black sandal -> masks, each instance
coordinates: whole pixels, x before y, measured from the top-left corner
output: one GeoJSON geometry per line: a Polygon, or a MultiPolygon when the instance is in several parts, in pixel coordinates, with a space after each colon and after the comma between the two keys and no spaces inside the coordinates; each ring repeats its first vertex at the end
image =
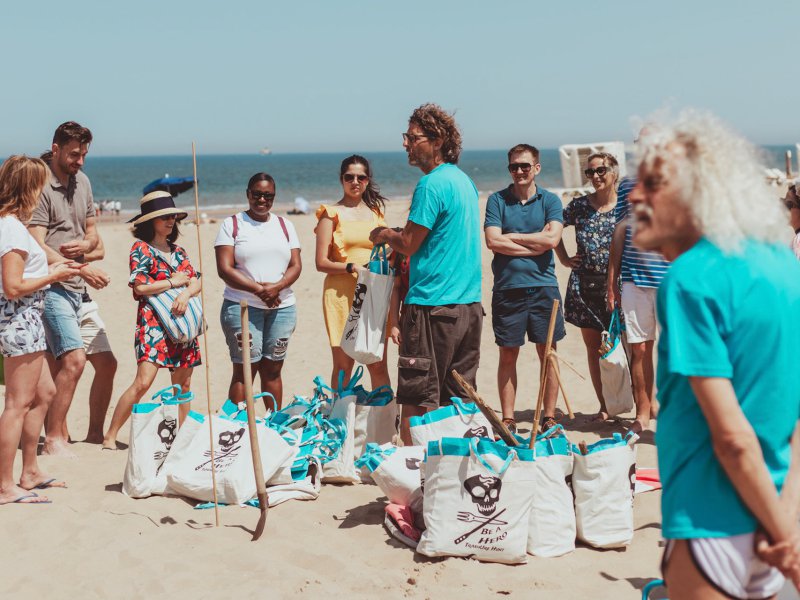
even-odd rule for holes
{"type": "Polygon", "coordinates": [[[555,418],[551,416],[542,416],[540,423],[540,432],[545,432],[554,427],[558,424],[555,418]]]}

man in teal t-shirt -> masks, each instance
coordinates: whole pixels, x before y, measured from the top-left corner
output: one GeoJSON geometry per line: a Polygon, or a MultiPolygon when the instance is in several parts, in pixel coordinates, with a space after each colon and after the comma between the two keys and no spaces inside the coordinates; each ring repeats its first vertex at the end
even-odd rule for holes
{"type": "Polygon", "coordinates": [[[703,597],[770,598],[784,586],[779,568],[800,586],[800,531],[797,523],[800,506],[800,469],[790,461],[800,412],[800,370],[797,366],[796,344],[800,336],[800,266],[780,241],[786,218],[764,179],[750,146],[709,115],[687,114],[644,139],[638,182],[629,195],[634,217],[633,244],[645,251],[659,251],[672,263],[659,289],[656,304],[662,331],[658,346],[658,397],[661,403],[656,438],[662,486],[662,532],[667,541],[663,565],[670,598],[703,597]],[[758,529],[765,531],[765,540],[756,548],[758,529]]]}
{"type": "Polygon", "coordinates": [[[480,338],[483,312],[481,306],[480,220],[477,189],[469,177],[456,166],[461,150],[461,136],[453,117],[435,104],[426,104],[415,110],[409,120],[408,130],[403,137],[410,164],[424,172],[414,191],[408,222],[401,232],[379,227],[370,236],[374,244],[387,243],[395,250],[410,257],[409,288],[401,313],[397,395],[397,403],[402,405],[401,434],[404,443],[410,444],[409,419],[449,402],[450,397],[464,394],[450,374],[453,369],[474,386],[480,353],[480,338]]]}

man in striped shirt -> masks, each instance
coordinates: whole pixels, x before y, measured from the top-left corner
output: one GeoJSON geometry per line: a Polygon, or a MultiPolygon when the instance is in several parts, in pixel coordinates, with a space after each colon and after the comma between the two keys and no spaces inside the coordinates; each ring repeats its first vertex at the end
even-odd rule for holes
{"type": "Polygon", "coordinates": [[[607,297],[610,311],[619,305],[624,318],[630,355],[630,365],[633,393],[636,406],[636,419],[632,427],[637,433],[648,427],[650,419],[655,417],[654,388],[654,367],[653,352],[657,329],[655,308],[656,292],[670,263],[659,253],[642,251],[633,246],[631,228],[627,222],[629,207],[628,194],[636,185],[636,178],[625,178],[620,182],[615,213],[616,225],[610,250],[607,297]]]}

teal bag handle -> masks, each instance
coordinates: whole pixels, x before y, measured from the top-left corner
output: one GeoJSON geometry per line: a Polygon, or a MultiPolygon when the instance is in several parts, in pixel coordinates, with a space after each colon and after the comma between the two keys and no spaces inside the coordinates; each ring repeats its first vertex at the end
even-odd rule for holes
{"type": "Polygon", "coordinates": [[[387,257],[386,244],[380,244],[373,247],[370,257],[369,264],[369,271],[373,273],[384,275],[390,274],[390,270],[389,261],[387,257]]]}
{"type": "Polygon", "coordinates": [[[262,392],[254,395],[253,399],[254,401],[258,399],[268,397],[272,400],[273,412],[278,411],[277,402],[274,395],[268,392],[262,392]]]}
{"type": "Polygon", "coordinates": [[[506,472],[510,465],[517,456],[517,452],[509,447],[507,457],[499,470],[495,470],[478,452],[478,438],[470,438],[469,444],[470,452],[489,472],[501,477],[506,472]]]}
{"type": "Polygon", "coordinates": [[[359,399],[358,405],[374,407],[387,406],[394,398],[394,393],[392,389],[389,385],[382,385],[368,393],[364,399],[359,399]]]}
{"type": "Polygon", "coordinates": [[[470,415],[474,414],[480,410],[472,403],[466,403],[459,397],[450,397],[452,404],[460,415],[470,415]]]}
{"type": "Polygon", "coordinates": [[[155,393],[151,398],[153,400],[157,400],[166,405],[174,405],[186,403],[192,401],[194,398],[194,393],[190,391],[182,394],[180,385],[171,385],[155,393]]]}
{"type": "Polygon", "coordinates": [[[364,368],[359,365],[354,371],[346,388],[344,386],[344,370],[339,370],[338,381],[338,387],[337,392],[339,396],[347,395],[355,390],[356,387],[363,376],[364,368]]]}

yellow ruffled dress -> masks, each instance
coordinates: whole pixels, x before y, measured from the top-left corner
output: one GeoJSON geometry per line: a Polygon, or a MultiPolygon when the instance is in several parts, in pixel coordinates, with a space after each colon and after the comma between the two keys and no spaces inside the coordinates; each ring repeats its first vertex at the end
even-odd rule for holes
{"type": "MultiPolygon", "coordinates": [[[[373,246],[369,239],[370,232],[377,226],[387,226],[384,217],[371,211],[372,219],[368,221],[356,221],[340,219],[338,207],[334,205],[321,205],[315,213],[318,220],[326,216],[332,219],[334,226],[332,239],[327,256],[332,262],[349,263],[364,265],[369,261],[373,246]]],[[[339,347],[345,324],[351,308],[357,280],[357,274],[344,273],[340,274],[327,274],[324,281],[322,302],[325,322],[331,347],[339,347]]]]}

